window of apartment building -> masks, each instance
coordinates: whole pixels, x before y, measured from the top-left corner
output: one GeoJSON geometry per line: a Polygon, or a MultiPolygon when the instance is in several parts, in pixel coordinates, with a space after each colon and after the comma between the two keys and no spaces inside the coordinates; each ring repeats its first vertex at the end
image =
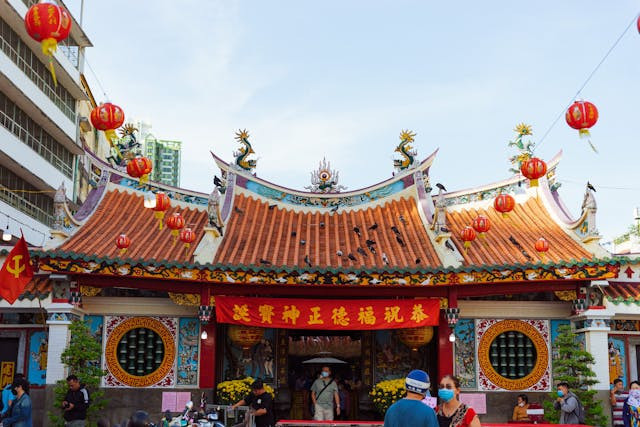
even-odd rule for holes
{"type": "Polygon", "coordinates": [[[73,172],[74,155],[50,135],[14,103],[4,94],[0,92],[0,124],[17,137],[51,164],[63,173],[67,177],[72,178],[73,172]]]}
{"type": "Polygon", "coordinates": [[[55,86],[48,68],[20,38],[16,32],[2,19],[0,19],[0,48],[25,74],[69,119],[75,122],[76,100],[62,85],[55,86]]]}
{"type": "Polygon", "coordinates": [[[39,193],[37,188],[27,182],[17,175],[12,172],[5,166],[0,169],[0,199],[42,223],[51,226],[53,225],[53,199],[45,193],[39,193]]]}

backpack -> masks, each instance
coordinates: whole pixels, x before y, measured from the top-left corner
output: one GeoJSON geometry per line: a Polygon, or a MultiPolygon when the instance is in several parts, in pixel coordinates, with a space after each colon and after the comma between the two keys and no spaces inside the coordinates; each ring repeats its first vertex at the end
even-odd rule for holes
{"type": "Polygon", "coordinates": [[[573,396],[577,403],[576,408],[574,411],[574,413],[578,419],[578,424],[585,424],[585,409],[582,403],[575,394],[571,393],[572,397],[573,396]]]}

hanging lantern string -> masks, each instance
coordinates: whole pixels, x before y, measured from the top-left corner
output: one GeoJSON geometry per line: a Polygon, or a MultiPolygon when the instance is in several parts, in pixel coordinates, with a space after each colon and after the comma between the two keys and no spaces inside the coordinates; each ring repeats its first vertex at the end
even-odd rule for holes
{"type": "Polygon", "coordinates": [[[640,14],[636,14],[624,30],[605,54],[580,87],[571,100],[560,112],[533,149],[532,152],[539,148],[548,135],[558,122],[565,114],[567,110],[574,102],[602,65],[619,43],[628,31],[637,21],[640,14]]]}
{"type": "Polygon", "coordinates": [[[85,56],[84,62],[88,67],[95,79],[99,86],[102,91],[105,98],[107,100],[109,99],[104,88],[101,83],[101,82],[96,73],[91,66],[89,62],[85,56]]]}
{"type": "MultiPolygon", "coordinates": [[[[600,185],[596,185],[596,187],[598,191],[602,189],[611,190],[636,191],[640,191],[640,187],[624,187],[612,186],[600,185]]],[[[577,185],[584,186],[584,182],[577,181],[564,179],[558,180],[558,181],[564,184],[572,184],[577,185]]]]}

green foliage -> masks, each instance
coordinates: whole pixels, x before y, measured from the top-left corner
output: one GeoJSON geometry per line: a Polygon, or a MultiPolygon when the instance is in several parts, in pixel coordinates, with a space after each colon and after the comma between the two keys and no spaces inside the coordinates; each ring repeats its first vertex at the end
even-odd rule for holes
{"type": "Polygon", "coordinates": [[[628,227],[628,228],[627,232],[613,240],[615,244],[620,244],[627,241],[632,237],[630,236],[640,236],[640,227],[637,225],[633,224],[628,227]]]}
{"type": "MultiPolygon", "coordinates": [[[[558,329],[558,335],[555,342],[558,352],[558,358],[553,363],[553,375],[555,382],[568,382],[570,391],[574,393],[582,403],[585,409],[585,421],[587,425],[596,426],[606,426],[606,417],[604,416],[601,402],[595,398],[596,390],[588,389],[597,383],[597,381],[591,367],[595,362],[593,356],[578,345],[577,335],[573,332],[570,325],[561,325],[558,329]]],[[[545,419],[552,423],[558,423],[559,417],[559,411],[554,409],[553,405],[557,398],[556,389],[549,396],[550,400],[544,401],[545,419]]]]}
{"type": "MultiPolygon", "coordinates": [[[[100,411],[106,406],[107,401],[104,397],[104,392],[100,387],[100,379],[105,373],[98,364],[101,356],[101,346],[91,334],[88,326],[82,320],[75,320],[70,324],[71,341],[61,356],[62,363],[67,366],[69,374],[73,374],[77,376],[82,384],[86,387],[90,394],[91,403],[87,411],[87,425],[94,426],[100,415],[100,411]]],[[[54,388],[55,398],[54,410],[47,413],[51,424],[55,426],[64,426],[63,411],[61,406],[68,390],[67,380],[59,380],[54,388]]]]}

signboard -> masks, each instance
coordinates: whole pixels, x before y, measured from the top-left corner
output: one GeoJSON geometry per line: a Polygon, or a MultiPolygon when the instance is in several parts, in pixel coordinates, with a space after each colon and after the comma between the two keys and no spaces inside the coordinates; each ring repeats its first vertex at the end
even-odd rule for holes
{"type": "Polygon", "coordinates": [[[161,411],[163,412],[167,411],[174,412],[184,412],[185,408],[187,402],[191,400],[191,392],[162,392],[162,404],[161,411]]]}
{"type": "Polygon", "coordinates": [[[412,328],[438,325],[440,303],[437,299],[371,300],[296,299],[236,297],[216,296],[216,318],[219,323],[226,323],[271,328],[294,329],[351,330],[366,330],[412,328]]]}
{"type": "Polygon", "coordinates": [[[15,362],[11,361],[2,361],[0,365],[0,387],[4,388],[8,384],[12,383],[15,373],[15,362]]]}
{"type": "Polygon", "coordinates": [[[486,407],[486,395],[483,393],[460,393],[459,398],[460,402],[464,403],[469,406],[473,408],[477,414],[487,414],[486,407]]]}

